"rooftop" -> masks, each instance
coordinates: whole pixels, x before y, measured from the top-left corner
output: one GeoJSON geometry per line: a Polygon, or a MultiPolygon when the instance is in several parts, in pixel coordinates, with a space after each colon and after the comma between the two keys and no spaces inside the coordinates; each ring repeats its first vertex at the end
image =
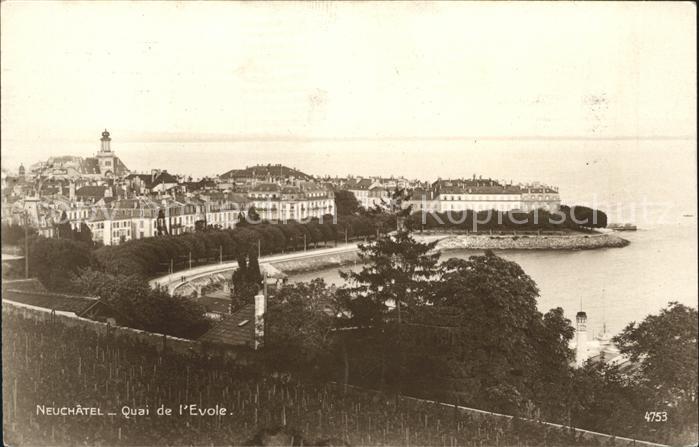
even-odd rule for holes
{"type": "Polygon", "coordinates": [[[254,341],[255,330],[254,317],[254,304],[250,304],[243,307],[237,312],[231,315],[226,316],[223,320],[216,324],[197,341],[219,344],[223,344],[237,346],[250,346],[254,341]]]}
{"type": "Polygon", "coordinates": [[[241,169],[234,169],[226,172],[219,177],[222,179],[258,179],[263,180],[269,178],[286,178],[293,177],[299,179],[311,180],[312,177],[298,170],[279,164],[268,164],[266,165],[258,165],[241,169]]]}

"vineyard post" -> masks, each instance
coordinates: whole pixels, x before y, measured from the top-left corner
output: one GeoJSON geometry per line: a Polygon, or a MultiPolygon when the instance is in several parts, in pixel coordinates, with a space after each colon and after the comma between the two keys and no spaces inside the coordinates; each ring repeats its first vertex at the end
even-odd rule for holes
{"type": "Polygon", "coordinates": [[[28,240],[28,212],[25,208],[24,215],[24,240],[25,244],[24,248],[25,268],[25,279],[29,279],[29,260],[28,255],[29,257],[28,240]]]}
{"type": "Polygon", "coordinates": [[[189,401],[189,387],[190,371],[189,366],[187,366],[187,370],[186,385],[186,401],[189,401]]]}

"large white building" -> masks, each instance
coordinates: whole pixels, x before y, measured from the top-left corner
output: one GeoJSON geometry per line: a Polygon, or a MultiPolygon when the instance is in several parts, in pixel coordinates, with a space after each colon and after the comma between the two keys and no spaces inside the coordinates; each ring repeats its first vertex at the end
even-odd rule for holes
{"type": "Polygon", "coordinates": [[[261,183],[251,188],[248,194],[249,204],[254,207],[262,220],[276,221],[305,220],[313,218],[320,218],[325,215],[334,214],[335,210],[334,195],[332,191],[315,183],[304,182],[297,185],[282,185],[275,183],[261,183]]]}
{"type": "Polygon", "coordinates": [[[134,239],[139,239],[161,235],[177,235],[196,232],[197,225],[210,226],[222,229],[233,229],[237,223],[240,214],[245,208],[246,204],[227,199],[205,200],[195,197],[184,197],[176,199],[166,197],[159,200],[153,200],[146,198],[125,199],[116,201],[108,207],[100,206],[76,207],[67,213],[73,228],[78,229],[83,221],[87,224],[92,233],[94,241],[107,245],[116,245],[134,239]]]}
{"type": "Polygon", "coordinates": [[[477,212],[491,210],[504,212],[513,211],[522,211],[527,212],[539,209],[555,212],[560,208],[560,197],[557,189],[539,184],[525,185],[504,184],[490,179],[486,180],[476,178],[468,180],[439,180],[433,183],[429,190],[414,190],[411,199],[405,205],[412,205],[414,211],[444,212],[454,212],[470,210],[477,212]]]}
{"type": "Polygon", "coordinates": [[[396,180],[391,183],[384,183],[375,179],[366,178],[348,183],[345,187],[348,191],[352,192],[357,200],[360,206],[366,209],[372,209],[377,206],[382,207],[386,206],[390,200],[391,191],[397,187],[401,187],[396,180]]]}

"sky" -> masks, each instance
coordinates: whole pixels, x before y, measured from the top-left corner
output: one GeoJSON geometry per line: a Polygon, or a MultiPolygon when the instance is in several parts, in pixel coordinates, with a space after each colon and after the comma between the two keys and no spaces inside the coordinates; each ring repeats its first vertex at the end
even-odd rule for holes
{"type": "Polygon", "coordinates": [[[696,164],[696,6],[692,3],[530,3],[258,2],[1,2],[1,111],[3,168],[10,170],[59,154],[90,156],[98,149],[101,129],[110,128],[115,148],[129,168],[147,170],[152,162],[199,175],[222,173],[243,163],[274,162],[268,155],[283,153],[284,162],[315,170],[312,174],[390,173],[434,177],[496,170],[504,159],[527,158],[526,171],[505,168],[495,175],[561,179],[555,162],[600,149],[612,163],[647,163],[639,148],[670,161],[664,174],[696,164]],[[408,154],[396,167],[396,154],[408,154]]]}

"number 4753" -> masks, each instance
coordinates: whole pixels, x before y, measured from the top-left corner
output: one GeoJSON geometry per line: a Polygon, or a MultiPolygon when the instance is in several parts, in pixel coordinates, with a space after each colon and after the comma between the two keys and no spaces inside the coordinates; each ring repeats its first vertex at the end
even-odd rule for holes
{"type": "Polygon", "coordinates": [[[667,412],[658,412],[653,411],[649,412],[645,412],[645,420],[648,422],[666,422],[667,420],[667,412]]]}

